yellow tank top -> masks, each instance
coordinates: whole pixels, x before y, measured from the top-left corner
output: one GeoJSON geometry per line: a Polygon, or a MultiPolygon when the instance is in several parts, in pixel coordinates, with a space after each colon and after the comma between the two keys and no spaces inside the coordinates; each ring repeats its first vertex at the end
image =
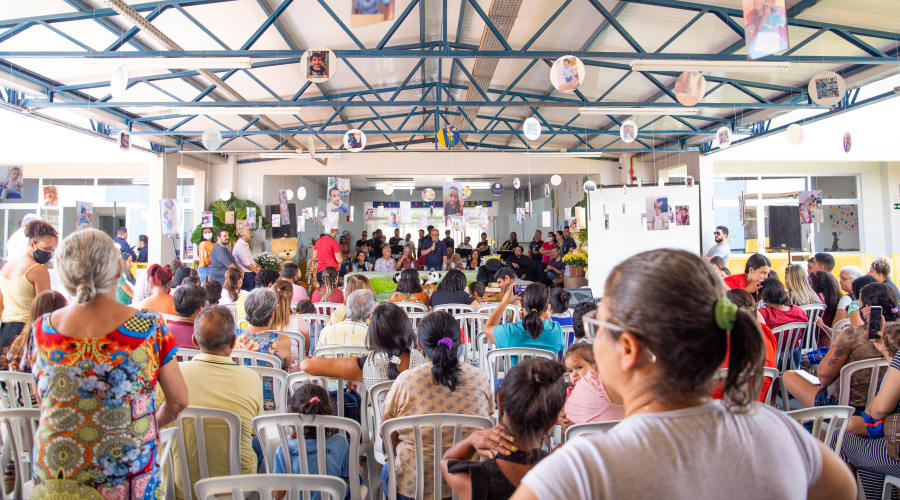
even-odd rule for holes
{"type": "Polygon", "coordinates": [[[27,280],[27,274],[35,267],[40,264],[36,264],[32,266],[22,275],[13,279],[8,279],[0,274],[0,291],[3,297],[3,310],[1,320],[4,322],[19,322],[28,323],[32,303],[36,295],[34,284],[27,280]]]}

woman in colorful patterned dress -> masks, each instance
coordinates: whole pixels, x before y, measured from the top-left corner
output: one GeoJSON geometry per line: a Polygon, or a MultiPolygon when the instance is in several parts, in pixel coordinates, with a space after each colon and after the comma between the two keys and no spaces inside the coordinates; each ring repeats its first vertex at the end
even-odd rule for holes
{"type": "MultiPolygon", "coordinates": [[[[246,318],[249,324],[246,328],[238,328],[236,332],[237,337],[234,349],[253,351],[276,356],[282,360],[281,366],[274,367],[286,370],[290,367],[291,351],[291,342],[289,337],[269,328],[270,322],[274,316],[278,301],[277,296],[274,291],[268,288],[257,288],[250,292],[245,301],[246,318]]],[[[271,377],[263,377],[264,411],[270,411],[276,409],[271,377]]]]}
{"type": "Polygon", "coordinates": [[[172,422],[188,404],[187,390],[174,357],[177,347],[160,316],[151,310],[137,311],[116,301],[115,291],[117,280],[122,271],[119,253],[110,237],[94,228],[75,232],[61,242],[56,253],[56,266],[61,284],[74,299],[73,304],[37,319],[34,325],[34,357],[32,369],[42,406],[34,453],[34,499],[70,497],[92,499],[156,499],[161,493],[160,471],[156,465],[159,428],[172,422]],[[157,408],[155,393],[158,380],[167,401],[157,408]]]}

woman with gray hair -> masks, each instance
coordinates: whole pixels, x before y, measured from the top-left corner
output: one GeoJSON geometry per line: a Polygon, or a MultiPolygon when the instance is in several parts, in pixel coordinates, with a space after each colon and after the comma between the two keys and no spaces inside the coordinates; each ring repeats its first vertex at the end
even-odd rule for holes
{"type": "Polygon", "coordinates": [[[237,337],[235,349],[253,351],[273,355],[282,359],[282,369],[287,370],[290,364],[291,344],[289,337],[269,328],[270,323],[275,313],[278,303],[277,295],[270,288],[258,288],[250,292],[245,300],[246,321],[250,324],[245,328],[237,328],[236,333],[237,337]]]}
{"type": "Polygon", "coordinates": [[[33,325],[33,360],[32,371],[37,383],[38,398],[42,403],[40,422],[34,447],[34,498],[56,498],[68,491],[76,491],[81,498],[113,498],[130,491],[133,497],[148,498],[162,496],[160,472],[156,461],[159,438],[157,430],[171,423],[188,404],[187,389],[174,356],[178,348],[160,314],[147,310],[137,311],[116,301],[117,282],[123,270],[119,253],[110,237],[97,229],[86,229],[72,234],[61,242],[55,252],[55,265],[61,284],[72,298],[68,306],[38,318],[33,325]],[[166,401],[157,408],[156,387],[158,382],[166,401]]]}

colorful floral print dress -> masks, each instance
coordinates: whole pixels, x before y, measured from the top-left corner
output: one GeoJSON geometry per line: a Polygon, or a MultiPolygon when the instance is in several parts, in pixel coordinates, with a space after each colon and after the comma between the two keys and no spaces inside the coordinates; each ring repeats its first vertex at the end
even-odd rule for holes
{"type": "MultiPolygon", "coordinates": [[[[277,349],[279,338],[279,333],[275,331],[266,331],[255,333],[249,333],[242,329],[238,329],[235,349],[251,351],[272,355],[281,358],[278,353],[277,349]]],[[[274,382],[271,377],[263,377],[263,397],[264,411],[272,411],[276,410],[273,386],[274,382]]],[[[265,366],[262,362],[258,362],[258,366],[265,366]]],[[[281,365],[273,368],[282,369],[281,365]]],[[[249,365],[248,361],[245,365],[249,365]]]]}
{"type": "Polygon", "coordinates": [[[116,330],[101,337],[85,339],[63,336],[51,326],[49,313],[34,323],[35,358],[32,369],[42,403],[41,417],[36,439],[34,470],[35,486],[33,498],[128,499],[156,499],[161,497],[160,472],[156,465],[158,441],[155,391],[160,367],[174,359],[177,345],[159,314],[142,309],[116,330]]]}

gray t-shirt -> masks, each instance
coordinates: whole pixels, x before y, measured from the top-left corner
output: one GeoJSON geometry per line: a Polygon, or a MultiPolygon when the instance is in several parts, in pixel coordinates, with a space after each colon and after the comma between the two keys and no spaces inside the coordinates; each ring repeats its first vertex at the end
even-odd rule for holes
{"type": "Polygon", "coordinates": [[[730,248],[726,242],[722,244],[716,244],[711,247],[706,254],[706,257],[711,257],[718,256],[722,258],[727,266],[729,261],[730,255],[730,248]]]}
{"type": "Polygon", "coordinates": [[[748,413],[729,413],[720,400],[685,409],[629,416],[609,432],[593,434],[573,440],[535,466],[522,480],[540,500],[588,498],[718,498],[806,499],[808,488],[818,480],[822,469],[822,456],[815,438],[789,417],[771,407],[757,404],[748,413]]]}
{"type": "Polygon", "coordinates": [[[228,267],[233,264],[237,265],[231,252],[223,245],[216,243],[211,252],[211,269],[210,278],[224,285],[225,277],[225,273],[228,267]]]}

